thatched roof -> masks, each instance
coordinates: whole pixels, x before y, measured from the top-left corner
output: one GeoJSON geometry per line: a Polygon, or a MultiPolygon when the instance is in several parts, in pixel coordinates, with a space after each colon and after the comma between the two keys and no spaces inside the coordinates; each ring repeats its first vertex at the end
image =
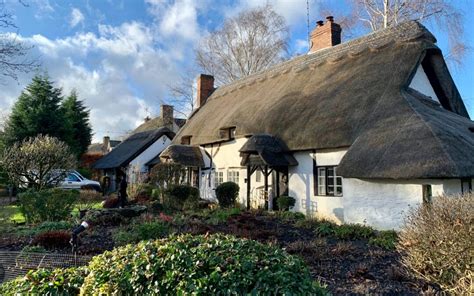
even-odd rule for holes
{"type": "Polygon", "coordinates": [[[166,161],[170,161],[176,163],[189,167],[204,167],[205,165],[200,147],[196,146],[180,145],[173,145],[175,144],[169,146],[160,154],[160,158],[166,161]]]}
{"type": "Polygon", "coordinates": [[[257,165],[262,164],[275,167],[284,166],[293,166],[299,164],[296,160],[289,152],[285,144],[279,139],[273,136],[266,134],[258,134],[258,135],[251,136],[239,151],[242,156],[242,160],[241,165],[257,165]]]}
{"type": "MultiPolygon", "coordinates": [[[[142,132],[146,131],[155,130],[159,128],[164,127],[165,125],[161,116],[158,116],[143,123],[136,128],[132,133],[133,134],[142,132]]],[[[176,125],[180,128],[185,124],[186,120],[187,119],[174,118],[174,121],[176,125]]]]}
{"type": "Polygon", "coordinates": [[[338,170],[344,177],[391,178],[413,178],[474,176],[474,154],[465,152],[474,150],[474,135],[467,127],[473,125],[447,68],[441,53],[435,44],[436,40],[429,31],[417,22],[407,22],[336,46],[298,57],[262,72],[217,89],[202,107],[196,111],[176,136],[175,143],[180,143],[182,137],[191,136],[191,145],[202,145],[223,141],[220,131],[222,127],[235,126],[236,137],[266,133],[277,137],[285,143],[291,151],[329,149],[348,147],[349,149],[338,170]],[[432,82],[442,106],[425,103],[424,95],[410,91],[408,86],[420,63],[432,82]],[[436,120],[447,121],[453,125],[438,124],[436,120]]]}
{"type": "Polygon", "coordinates": [[[167,128],[163,128],[133,134],[119,144],[110,152],[96,162],[92,167],[96,169],[105,169],[118,168],[126,166],[135,158],[150,146],[163,135],[167,136],[172,140],[175,134],[167,128]]]}

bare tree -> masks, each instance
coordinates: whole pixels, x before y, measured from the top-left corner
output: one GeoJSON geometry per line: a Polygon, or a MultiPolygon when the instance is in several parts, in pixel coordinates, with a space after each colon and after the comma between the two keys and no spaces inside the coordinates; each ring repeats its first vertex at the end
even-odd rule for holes
{"type": "MultiPolygon", "coordinates": [[[[0,74],[4,76],[12,78],[16,80],[18,79],[18,73],[21,72],[26,73],[35,69],[39,66],[35,59],[30,59],[27,55],[29,51],[32,47],[19,40],[16,33],[0,33],[0,74]]],[[[0,28],[7,29],[12,29],[16,30],[17,28],[14,22],[14,16],[5,8],[5,4],[3,0],[0,0],[0,28]]]]}
{"type": "Polygon", "coordinates": [[[461,11],[451,4],[450,0],[347,0],[352,6],[352,16],[361,22],[367,28],[374,31],[379,29],[388,27],[409,20],[415,20],[424,23],[432,23],[447,34],[449,42],[449,53],[445,56],[458,65],[468,48],[465,42],[464,33],[464,26],[463,15],[461,11]]]}
{"type": "Polygon", "coordinates": [[[196,51],[196,61],[199,67],[207,73],[214,76],[217,84],[225,84],[248,75],[265,69],[274,64],[284,60],[287,54],[287,46],[289,38],[289,30],[284,18],[276,13],[270,5],[264,6],[242,12],[235,17],[230,18],[226,20],[222,28],[215,31],[203,39],[199,47],[196,51]]]}
{"type": "Polygon", "coordinates": [[[173,106],[175,107],[175,111],[187,117],[191,114],[195,106],[194,95],[196,92],[195,76],[196,78],[197,76],[195,71],[185,71],[175,83],[168,86],[168,88],[173,98],[173,106]]]}
{"type": "Polygon", "coordinates": [[[20,143],[16,143],[11,147],[6,149],[0,157],[0,165],[7,174],[10,180],[12,180],[16,185],[38,189],[39,190],[48,187],[55,186],[64,179],[68,171],[74,168],[76,164],[75,157],[67,145],[56,138],[47,136],[40,135],[34,138],[27,139],[20,143]]]}

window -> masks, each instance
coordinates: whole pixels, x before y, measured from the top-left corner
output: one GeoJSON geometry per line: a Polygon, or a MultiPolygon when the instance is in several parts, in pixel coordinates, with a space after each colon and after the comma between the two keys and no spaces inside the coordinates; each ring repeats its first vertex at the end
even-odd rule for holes
{"type": "Polygon", "coordinates": [[[233,182],[237,184],[239,184],[239,171],[233,170],[229,170],[227,173],[227,181],[229,182],[233,182]]]}
{"type": "Polygon", "coordinates": [[[258,168],[256,171],[256,182],[261,182],[261,178],[262,174],[260,170],[258,168]]]}
{"type": "Polygon", "coordinates": [[[215,174],[215,187],[216,187],[223,183],[223,172],[221,171],[216,171],[215,174]]]}
{"type": "Polygon", "coordinates": [[[183,136],[181,139],[181,144],[184,145],[189,145],[191,144],[191,140],[192,136],[188,135],[189,136],[183,136]]]}
{"type": "Polygon", "coordinates": [[[461,179],[461,185],[462,193],[467,193],[472,192],[472,180],[469,178],[465,178],[461,179]]]}
{"type": "Polygon", "coordinates": [[[67,179],[67,181],[72,182],[80,182],[81,180],[74,174],[68,174],[67,179]]]}
{"type": "Polygon", "coordinates": [[[317,167],[316,170],[317,175],[315,179],[317,186],[316,185],[317,190],[316,195],[323,196],[342,196],[343,192],[342,185],[342,177],[337,176],[335,165],[330,167],[317,167]]]}
{"type": "Polygon", "coordinates": [[[431,204],[432,200],[432,186],[430,185],[423,185],[423,191],[422,189],[423,199],[423,204],[431,204]]]}

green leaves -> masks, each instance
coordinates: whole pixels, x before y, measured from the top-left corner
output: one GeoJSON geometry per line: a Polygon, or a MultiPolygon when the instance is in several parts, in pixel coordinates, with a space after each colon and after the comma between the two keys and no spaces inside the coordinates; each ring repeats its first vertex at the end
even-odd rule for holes
{"type": "Polygon", "coordinates": [[[217,234],[208,236],[194,236],[188,235],[174,236],[161,240],[142,242],[136,245],[128,245],[95,257],[90,265],[90,273],[85,280],[82,293],[87,294],[97,294],[101,291],[114,292],[125,295],[141,293],[148,295],[196,295],[223,294],[227,295],[258,294],[292,295],[299,294],[324,295],[325,291],[313,282],[307,268],[301,260],[290,255],[278,248],[262,244],[252,240],[240,239],[230,236],[217,234]]]}
{"type": "Polygon", "coordinates": [[[86,151],[92,136],[92,131],[89,121],[89,111],[77,97],[77,93],[74,91],[63,101],[62,89],[54,87],[53,83],[48,76],[36,75],[31,82],[21,94],[12,109],[12,111],[6,123],[4,137],[5,145],[9,147],[16,143],[41,134],[57,138],[67,143],[71,148],[77,157],[86,151]]]}

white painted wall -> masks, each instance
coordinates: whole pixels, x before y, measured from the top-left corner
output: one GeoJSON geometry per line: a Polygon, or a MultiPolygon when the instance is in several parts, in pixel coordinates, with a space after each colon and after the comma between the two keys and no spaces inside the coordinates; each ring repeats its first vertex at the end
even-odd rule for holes
{"type": "Polygon", "coordinates": [[[409,86],[414,89],[425,95],[430,97],[435,101],[439,103],[439,100],[426,74],[422,66],[420,65],[419,65],[414,77],[413,78],[409,86]]]}
{"type": "Polygon", "coordinates": [[[170,145],[171,141],[165,134],[158,139],[144,151],[134,159],[130,163],[128,169],[128,175],[132,175],[130,173],[138,167],[141,173],[147,172],[146,164],[152,159],[163,151],[166,147],[170,145]]]}
{"type": "Polygon", "coordinates": [[[227,172],[230,170],[239,172],[239,197],[238,201],[242,204],[246,204],[246,184],[244,181],[246,177],[246,168],[240,165],[241,158],[238,150],[244,145],[247,140],[246,138],[240,138],[228,142],[217,144],[204,146],[205,151],[212,157],[212,170],[201,170],[201,198],[212,200],[215,200],[215,185],[214,183],[216,171],[223,171],[223,182],[227,182],[227,172]],[[211,182],[209,184],[209,177],[211,182]]]}
{"type": "Polygon", "coordinates": [[[422,203],[422,184],[428,184],[432,185],[432,192],[433,196],[444,194],[453,194],[460,193],[461,189],[461,184],[459,179],[436,180],[409,180],[405,181],[397,180],[364,180],[352,179],[343,179],[344,196],[343,198],[345,223],[358,223],[367,224],[379,229],[399,229],[403,222],[405,214],[412,208],[418,206],[422,203]]]}
{"type": "MultiPolygon", "coordinates": [[[[298,166],[289,168],[289,190],[290,196],[295,197],[296,203],[293,210],[303,213],[310,216],[331,220],[338,223],[344,222],[343,196],[315,196],[314,188],[313,165],[314,158],[317,166],[337,166],[348,149],[336,149],[334,150],[320,150],[313,154],[311,151],[297,152],[293,154],[299,164],[298,166]]],[[[343,193],[346,191],[343,187],[343,193]]]]}

